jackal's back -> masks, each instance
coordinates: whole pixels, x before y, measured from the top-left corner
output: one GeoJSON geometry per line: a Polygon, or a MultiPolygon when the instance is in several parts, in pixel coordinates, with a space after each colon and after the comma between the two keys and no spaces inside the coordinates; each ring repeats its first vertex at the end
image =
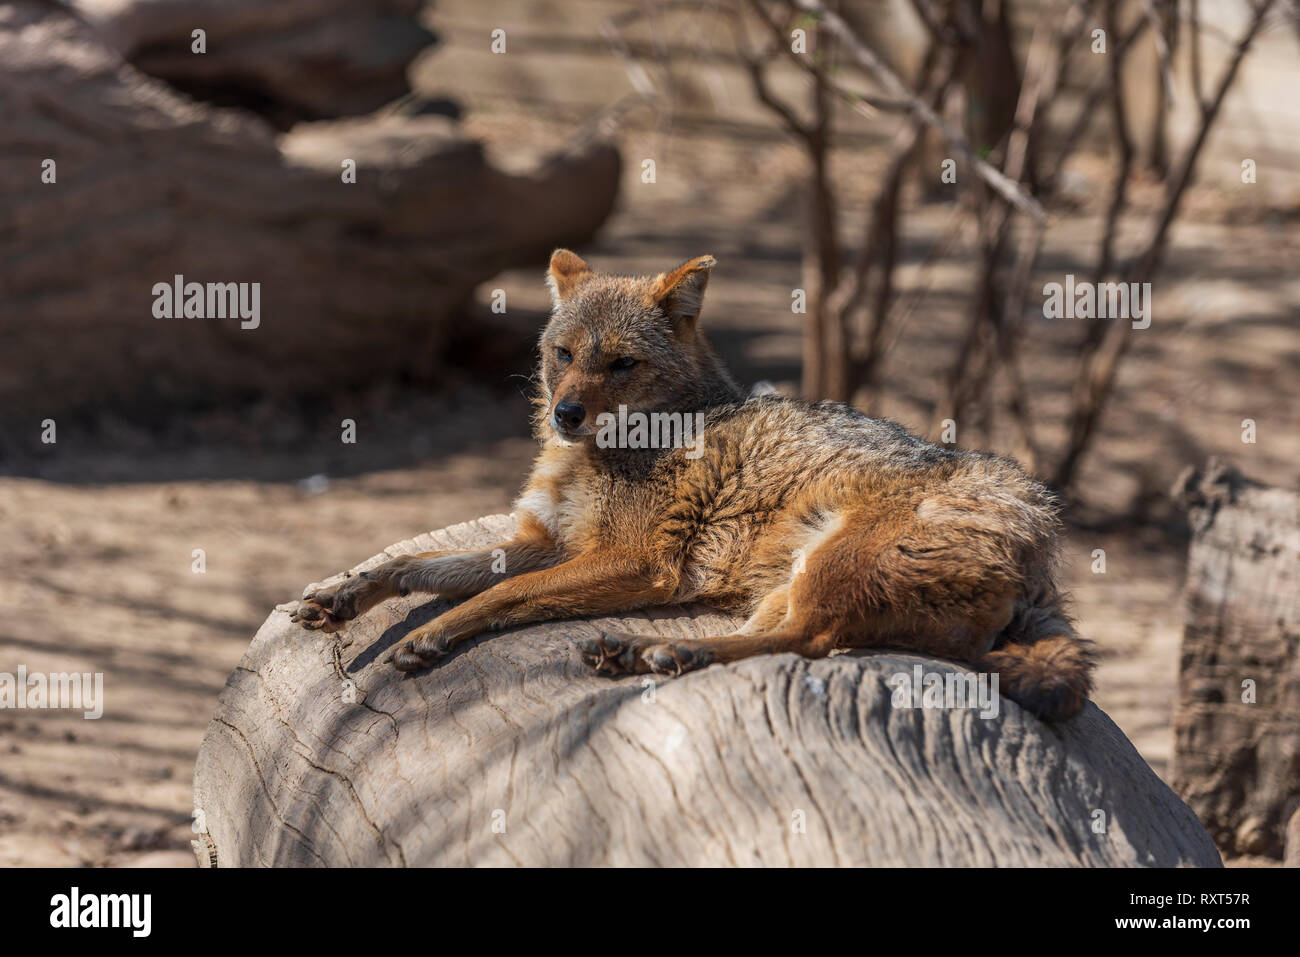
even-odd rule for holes
{"type": "Polygon", "coordinates": [[[939,526],[1015,578],[1026,578],[1034,562],[1050,565],[1057,519],[1051,495],[1011,460],[985,453],[951,449],[929,443],[888,420],[872,418],[837,403],[810,404],[772,396],[713,409],[706,417],[701,456],[693,461],[678,449],[651,478],[669,492],[657,533],[659,550],[682,549],[683,566],[682,599],[698,598],[735,606],[787,575],[800,549],[814,543],[836,521],[849,512],[858,521],[897,526],[916,521],[939,526]]]}

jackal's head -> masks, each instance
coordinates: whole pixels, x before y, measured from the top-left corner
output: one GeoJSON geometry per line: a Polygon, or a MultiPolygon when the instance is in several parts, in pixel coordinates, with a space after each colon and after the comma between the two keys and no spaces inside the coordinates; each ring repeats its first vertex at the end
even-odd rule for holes
{"type": "Polygon", "coordinates": [[[628,277],[597,274],[576,254],[561,248],[551,256],[547,279],[553,298],[552,317],[542,335],[538,431],[574,443],[596,435],[602,413],[618,414],[621,405],[629,412],[694,412],[711,405],[740,400],[741,394],[697,326],[707,279],[716,261],[708,255],[691,259],[671,271],[647,277],[628,277]]]}

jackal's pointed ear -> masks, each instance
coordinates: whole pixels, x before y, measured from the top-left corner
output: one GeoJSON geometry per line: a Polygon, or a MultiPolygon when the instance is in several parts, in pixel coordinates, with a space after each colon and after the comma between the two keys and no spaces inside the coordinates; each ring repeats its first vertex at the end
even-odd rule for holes
{"type": "Polygon", "coordinates": [[[651,295],[656,304],[670,317],[676,330],[693,328],[701,311],[703,297],[711,268],[717,264],[713,256],[705,255],[690,260],[673,270],[655,277],[651,295]]]}
{"type": "Polygon", "coordinates": [[[582,281],[593,274],[587,263],[571,251],[561,248],[552,253],[547,274],[547,283],[552,295],[553,303],[557,304],[570,297],[582,281]]]}

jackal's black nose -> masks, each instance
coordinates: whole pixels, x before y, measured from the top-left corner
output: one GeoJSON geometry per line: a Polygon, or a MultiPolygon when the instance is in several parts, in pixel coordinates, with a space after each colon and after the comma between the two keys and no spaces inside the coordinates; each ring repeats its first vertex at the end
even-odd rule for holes
{"type": "Polygon", "coordinates": [[[553,420],[556,426],[563,430],[575,430],[582,425],[586,415],[583,405],[572,402],[561,402],[556,405],[553,415],[553,420]]]}

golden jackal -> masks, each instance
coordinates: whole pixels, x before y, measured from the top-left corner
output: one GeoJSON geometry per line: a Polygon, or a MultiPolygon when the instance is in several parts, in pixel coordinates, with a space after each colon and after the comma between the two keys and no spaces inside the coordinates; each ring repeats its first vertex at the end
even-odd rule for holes
{"type": "Polygon", "coordinates": [[[734,634],[691,641],[605,632],[580,647],[585,660],[601,672],[676,674],[715,663],[784,650],[815,658],[842,648],[895,648],[944,657],[999,674],[1001,691],[1040,717],[1057,721],[1077,713],[1089,693],[1092,654],[1073,630],[1053,577],[1057,517],[1050,493],[1008,458],[932,445],[894,424],[834,403],[809,404],[775,396],[745,397],[696,326],[713,258],[704,255],[648,279],[600,275],[567,249],[555,251],[547,273],[555,309],[543,334],[535,427],[542,449],[516,506],[518,534],[495,548],[402,556],[329,589],[308,591],[293,618],[307,628],[332,631],[386,598],[415,591],[469,599],[410,633],[388,658],[402,671],[425,668],[481,632],[545,620],[622,612],[654,605],[696,601],[748,616],[734,634]]]}

